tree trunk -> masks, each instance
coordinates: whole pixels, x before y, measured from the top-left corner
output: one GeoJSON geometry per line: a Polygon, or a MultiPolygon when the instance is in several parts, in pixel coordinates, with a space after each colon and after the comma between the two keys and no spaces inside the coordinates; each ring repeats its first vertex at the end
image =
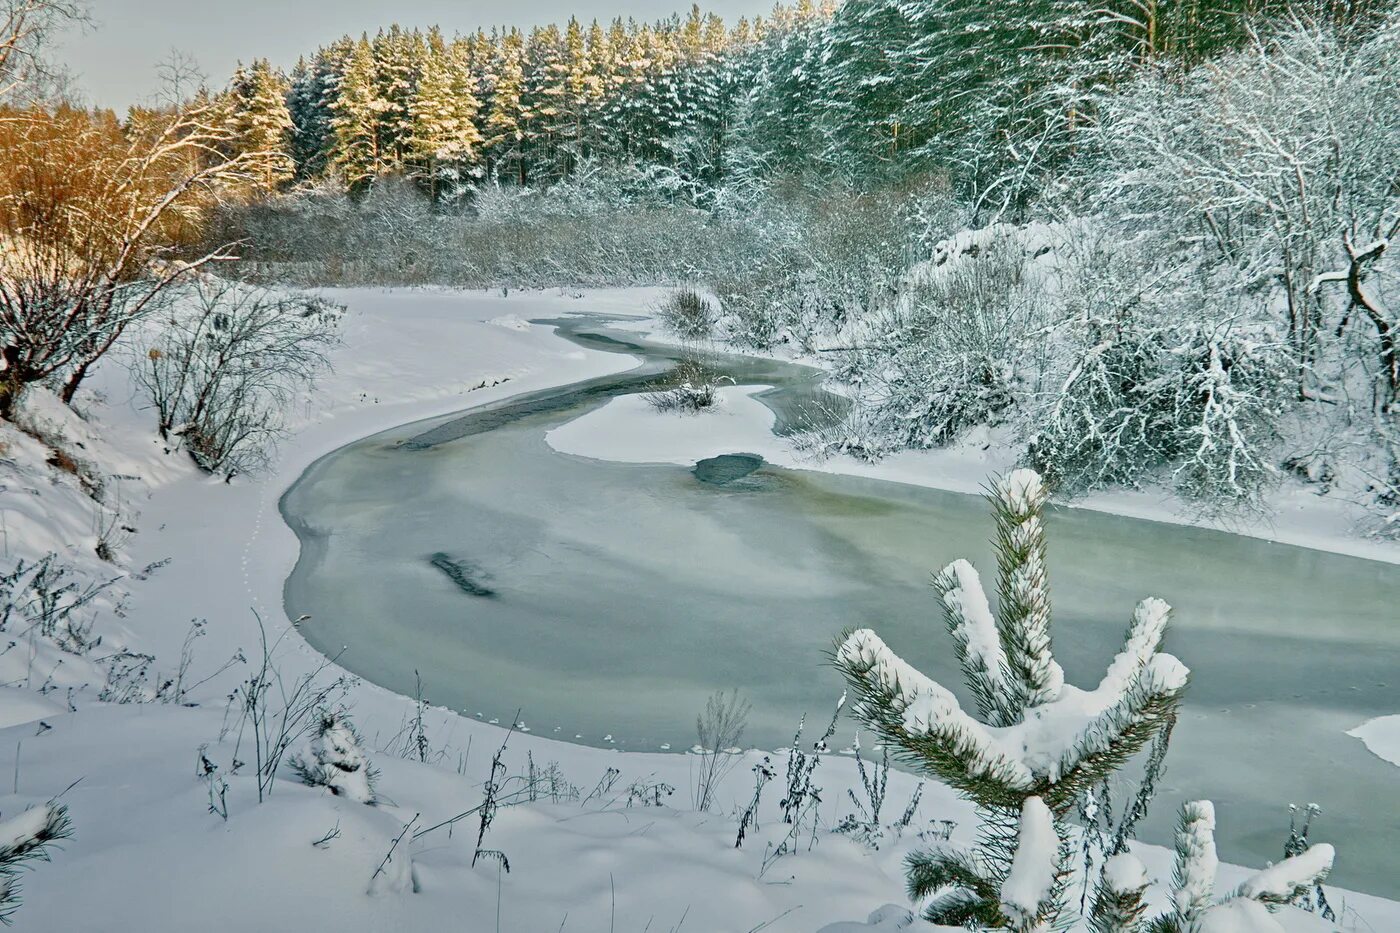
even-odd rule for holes
{"type": "Polygon", "coordinates": [[[0,373],[0,419],[12,420],[13,412],[27,381],[24,368],[20,361],[19,347],[11,345],[0,350],[0,357],[3,361],[4,369],[0,373]]]}
{"type": "Polygon", "coordinates": [[[1350,242],[1346,244],[1350,262],[1347,274],[1347,286],[1352,306],[1361,308],[1376,329],[1380,350],[1380,361],[1386,381],[1387,395],[1383,408],[1388,410],[1400,396],[1400,356],[1397,352],[1397,338],[1395,324],[1375,297],[1367,293],[1364,284],[1368,266],[1378,259],[1387,248],[1386,240],[1380,240],[1361,252],[1354,249],[1350,242]]]}
{"type": "Polygon", "coordinates": [[[90,362],[84,362],[77,367],[63,384],[60,393],[61,400],[66,404],[71,405],[77,390],[88,374],[90,362]]]}

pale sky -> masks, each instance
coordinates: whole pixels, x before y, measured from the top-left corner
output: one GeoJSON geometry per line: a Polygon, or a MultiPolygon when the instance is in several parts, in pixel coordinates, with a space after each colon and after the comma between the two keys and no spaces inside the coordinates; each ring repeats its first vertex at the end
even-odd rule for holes
{"type": "MultiPolygon", "coordinates": [[[[194,57],[212,85],[222,85],[239,60],[266,57],[289,70],[298,57],[345,34],[370,33],[395,21],[407,27],[440,25],[447,34],[495,25],[520,26],[566,21],[572,13],[586,23],[594,17],[605,22],[618,15],[650,21],[690,7],[687,0],[512,0],[508,3],[473,0],[318,0],[314,3],[303,0],[92,0],[90,8],[96,23],[91,31],[61,37],[53,56],[75,73],[78,86],[92,103],[121,110],[130,104],[149,99],[159,87],[155,66],[175,49],[194,57]]],[[[729,23],[741,16],[768,13],[773,0],[709,0],[701,9],[719,14],[729,23]]]]}

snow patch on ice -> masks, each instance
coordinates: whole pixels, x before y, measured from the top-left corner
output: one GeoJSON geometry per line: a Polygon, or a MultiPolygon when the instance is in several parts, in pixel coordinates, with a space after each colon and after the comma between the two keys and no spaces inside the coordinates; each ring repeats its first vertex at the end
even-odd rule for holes
{"type": "Polygon", "coordinates": [[[1348,735],[1360,739],[1372,753],[1390,763],[1400,766],[1400,714],[1374,718],[1348,731],[1348,735]]]}

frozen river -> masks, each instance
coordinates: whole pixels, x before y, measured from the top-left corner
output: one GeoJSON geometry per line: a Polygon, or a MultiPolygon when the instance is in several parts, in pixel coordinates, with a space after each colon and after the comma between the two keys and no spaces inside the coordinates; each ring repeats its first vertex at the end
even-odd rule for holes
{"type": "MultiPolygon", "coordinates": [[[[608,332],[597,322],[569,321],[560,331],[592,347],[634,352],[648,360],[642,370],[520,398],[484,410],[402,427],[349,445],[314,464],[283,499],[283,513],[302,540],[302,555],[285,591],[288,613],[314,616],[302,629],[310,642],[368,680],[411,695],[417,670],[431,701],[508,724],[515,712],[538,734],[630,750],[685,749],[695,742],[694,717],[714,689],[738,688],[754,704],[746,743],[773,748],[788,743],[800,714],[822,721],[843,688],[824,658],[834,636],[848,626],[871,626],[904,657],[950,687],[961,682],[939,608],[928,586],[930,572],[965,555],[992,577],[989,510],[979,497],[872,480],[762,465],[730,471],[596,461],[553,451],[543,435],[621,393],[645,390],[675,352],[608,332]]],[[[1318,802],[1324,809],[1314,839],[1338,843],[1337,885],[1400,897],[1400,772],[1344,733],[1369,717],[1400,711],[1400,567],[1212,531],[1059,508],[1048,519],[1056,655],[1073,681],[1092,686],[1117,648],[1137,599],[1157,594],[1176,607],[1168,645],[1194,672],[1145,839],[1166,842],[1180,800],[1208,796],[1218,805],[1222,858],[1259,865],[1280,857],[1289,803],[1318,802]]],[[[721,356],[720,363],[740,384],[776,385],[761,398],[778,413],[780,429],[799,421],[819,391],[812,370],[776,362],[721,356]]],[[[845,722],[838,739],[848,745],[854,726],[845,722]]]]}

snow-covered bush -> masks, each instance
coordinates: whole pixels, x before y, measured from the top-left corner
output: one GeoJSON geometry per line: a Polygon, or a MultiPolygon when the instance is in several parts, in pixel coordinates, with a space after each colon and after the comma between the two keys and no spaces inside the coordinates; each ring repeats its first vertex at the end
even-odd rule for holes
{"type": "Polygon", "coordinates": [[[307,785],[325,787],[333,794],[361,803],[370,804],[375,802],[374,786],[378,775],[363,752],[361,739],[345,712],[325,709],[320,712],[305,754],[294,755],[289,762],[297,776],[307,785]]]}
{"type": "Polygon", "coordinates": [[[150,344],[132,368],[156,412],[160,436],[183,446],[202,469],[231,476],[261,466],[282,431],[286,410],[298,392],[305,390],[326,366],[325,350],[333,340],[340,310],[317,298],[281,294],[223,279],[207,277],[180,291],[161,317],[150,344]]]}
{"type": "Polygon", "coordinates": [[[1067,684],[1051,649],[1050,608],[1042,514],[1047,494],[1037,473],[1020,469],[994,482],[990,496],[997,527],[999,613],[994,616],[976,570],[966,561],[953,562],[934,578],[946,611],[948,628],[978,715],[967,713],[953,693],[906,663],[869,630],[852,631],[838,642],[834,659],[858,699],[853,712],[914,766],[954,787],[978,805],[983,819],[980,845],[971,851],[946,846],[913,854],[907,862],[911,895],[929,899],[925,917],[934,922],[1038,929],[1060,917],[1070,856],[1064,822],[1074,805],[1170,725],[1189,675],[1178,659],[1159,651],[1170,609],[1161,599],[1143,599],[1134,613],[1122,648],[1095,689],[1083,690],[1067,684]]]}
{"type": "Polygon", "coordinates": [[[1400,384],[1400,348],[1396,341],[1400,296],[1391,244],[1400,230],[1400,189],[1394,183],[1394,153],[1400,145],[1400,89],[1393,77],[1400,64],[1400,19],[1392,10],[1364,28],[1348,28],[1323,19],[1286,18],[1245,24],[1250,33],[1242,47],[1186,73],[1170,68],[1142,70],[1135,79],[1095,91],[1073,170],[1061,182],[1067,209],[1093,216],[1138,260],[1140,282],[1152,283],[1166,270],[1191,270],[1198,309],[1181,316],[1196,323],[1196,333],[1171,333],[1156,342],[1163,350],[1193,343],[1181,399],[1198,410],[1176,427],[1195,421],[1195,437],[1178,437],[1174,477],[1187,492],[1249,499],[1284,452],[1268,450],[1276,410],[1287,404],[1303,423],[1326,424],[1314,433],[1346,453],[1367,478],[1350,482],[1384,496],[1387,465],[1364,449],[1383,450],[1400,384]],[[1221,368],[1214,368],[1206,342],[1228,329],[1233,347],[1220,346],[1221,368]],[[1264,391],[1267,376],[1281,384],[1264,391]],[[1212,384],[1224,389],[1207,399],[1212,384]]]}
{"type": "Polygon", "coordinates": [[[688,340],[699,340],[710,336],[714,326],[715,308],[710,300],[693,288],[681,288],[669,293],[658,308],[658,316],[664,326],[679,337],[688,340]]]}
{"type": "Polygon", "coordinates": [[[1213,332],[1191,325],[1146,333],[1129,330],[1083,350],[1029,445],[1030,461],[1058,487],[1075,490],[1118,484],[1136,485],[1154,471],[1169,467],[1176,488],[1186,496],[1213,503],[1251,501],[1278,475],[1273,460],[1287,398],[1275,346],[1223,328],[1213,332]]]}
{"type": "Polygon", "coordinates": [[[749,226],[723,222],[681,200],[660,195],[646,172],[593,166],[544,189],[483,183],[452,203],[434,203],[411,184],[385,179],[357,202],[330,188],[299,192],[254,204],[225,206],[209,239],[248,240],[240,271],[247,276],[278,282],[295,281],[307,284],[446,284],[470,287],[603,286],[677,284],[701,280],[708,270],[726,267],[731,257],[751,255],[755,249],[749,226]]]}
{"type": "Polygon", "coordinates": [[[66,806],[51,802],[29,809],[0,823],[0,923],[9,924],[21,904],[18,874],[33,861],[49,861],[51,846],[72,835],[72,826],[66,806]]]}
{"type": "Polygon", "coordinates": [[[1028,375],[1033,382],[1037,355],[1030,335],[1043,323],[1039,281],[1032,277],[1015,245],[998,241],[986,255],[937,268],[919,270],[890,311],[877,317],[854,336],[855,348],[847,353],[840,370],[857,389],[856,404],[865,452],[941,446],[972,426],[994,424],[1020,401],[1028,375]]]}
{"type": "Polygon", "coordinates": [[[669,380],[670,384],[667,388],[646,395],[647,402],[658,412],[673,412],[691,413],[709,410],[718,402],[717,390],[719,381],[729,377],[718,377],[697,360],[689,359],[679,364],[669,380]]]}
{"type": "Polygon", "coordinates": [[[915,186],[860,190],[836,182],[777,178],[746,189],[741,203],[716,213],[721,225],[735,231],[732,250],[711,255],[699,278],[720,299],[723,334],[740,345],[763,348],[788,342],[808,351],[824,347],[848,326],[887,306],[895,294],[900,273],[914,255],[914,245],[933,218],[945,215],[931,206],[946,201],[946,194],[915,186]]]}

